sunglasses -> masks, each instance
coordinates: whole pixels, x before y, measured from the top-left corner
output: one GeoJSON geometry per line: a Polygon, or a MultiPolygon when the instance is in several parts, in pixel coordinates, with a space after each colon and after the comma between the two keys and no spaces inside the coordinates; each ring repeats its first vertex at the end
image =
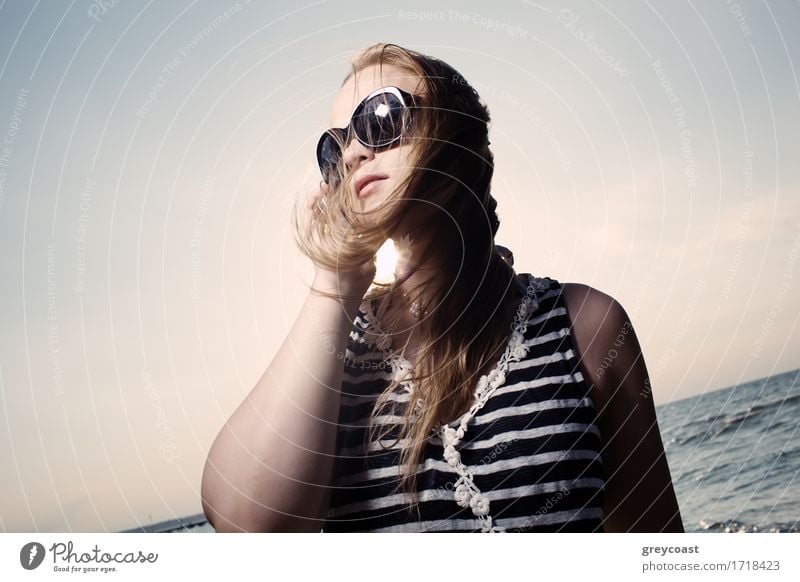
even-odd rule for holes
{"type": "Polygon", "coordinates": [[[335,169],[342,157],[342,149],[349,143],[352,133],[362,145],[373,151],[379,151],[387,148],[399,140],[411,126],[410,108],[416,103],[413,95],[394,86],[387,86],[374,91],[363,100],[355,109],[350,122],[346,128],[331,128],[322,135],[318,143],[316,154],[321,173],[325,182],[329,183],[336,175],[335,169]]]}

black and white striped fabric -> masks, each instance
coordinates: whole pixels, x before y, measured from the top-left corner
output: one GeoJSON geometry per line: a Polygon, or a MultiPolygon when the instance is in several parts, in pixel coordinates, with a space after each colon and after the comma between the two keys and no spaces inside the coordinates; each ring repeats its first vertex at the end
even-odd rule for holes
{"type": "MultiPolygon", "coordinates": [[[[484,398],[463,419],[462,437],[452,441],[442,432],[430,437],[417,478],[420,504],[412,510],[398,486],[400,446],[396,438],[403,409],[414,393],[401,391],[393,396],[393,410],[380,413],[378,423],[395,427],[389,438],[365,446],[367,423],[377,398],[405,361],[390,357],[375,332],[374,303],[363,303],[349,340],[342,394],[330,506],[323,531],[426,532],[583,532],[602,531],[603,474],[600,433],[595,423],[596,413],[580,371],[559,281],[520,274],[517,281],[528,291],[528,313],[518,313],[516,330],[522,334],[508,338],[503,374],[490,374],[493,384],[476,390],[484,398]]],[[[455,421],[448,426],[459,428],[455,421]]]]}

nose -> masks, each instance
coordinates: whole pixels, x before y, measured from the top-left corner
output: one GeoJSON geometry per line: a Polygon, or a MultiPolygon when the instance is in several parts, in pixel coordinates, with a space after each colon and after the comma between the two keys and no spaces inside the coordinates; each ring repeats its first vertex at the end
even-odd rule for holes
{"type": "Polygon", "coordinates": [[[343,152],[342,157],[346,168],[351,171],[355,169],[360,165],[374,158],[375,152],[363,145],[352,133],[349,137],[349,141],[343,152]]]}

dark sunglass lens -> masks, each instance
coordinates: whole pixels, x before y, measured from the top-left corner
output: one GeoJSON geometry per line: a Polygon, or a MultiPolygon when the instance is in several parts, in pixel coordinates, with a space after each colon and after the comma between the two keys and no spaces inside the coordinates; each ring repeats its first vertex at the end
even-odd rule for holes
{"type": "Polygon", "coordinates": [[[335,137],[327,132],[321,139],[318,148],[318,162],[323,176],[327,182],[330,175],[333,169],[338,163],[341,157],[341,149],[340,145],[335,137]]]}
{"type": "Polygon", "coordinates": [[[330,129],[321,137],[317,147],[317,157],[321,172],[326,182],[336,177],[336,167],[341,160],[343,149],[353,136],[352,131],[364,145],[373,148],[382,148],[396,142],[410,125],[411,121],[410,112],[399,97],[388,91],[377,95],[362,103],[353,117],[350,126],[346,129],[330,129]]]}
{"type": "Polygon", "coordinates": [[[401,101],[394,95],[390,93],[383,93],[366,102],[362,111],[355,121],[355,129],[358,136],[367,143],[375,147],[380,147],[394,142],[401,136],[403,128],[403,121],[405,109],[401,101]]]}

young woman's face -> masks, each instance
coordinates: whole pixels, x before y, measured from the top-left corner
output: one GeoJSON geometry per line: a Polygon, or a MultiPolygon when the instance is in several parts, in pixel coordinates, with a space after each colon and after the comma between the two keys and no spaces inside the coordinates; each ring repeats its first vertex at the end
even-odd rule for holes
{"type": "MultiPolygon", "coordinates": [[[[350,193],[359,211],[366,212],[379,208],[389,196],[394,188],[411,172],[410,163],[411,143],[396,144],[387,149],[376,152],[366,147],[353,137],[343,151],[342,158],[347,173],[352,174],[352,187],[350,193]],[[357,192],[359,179],[369,175],[382,176],[357,192]]],[[[368,95],[377,89],[388,86],[394,86],[414,95],[419,95],[422,90],[422,82],[419,77],[396,67],[388,65],[374,65],[363,69],[349,78],[336,96],[331,112],[331,127],[346,127],[349,123],[356,107],[368,95]]]]}

